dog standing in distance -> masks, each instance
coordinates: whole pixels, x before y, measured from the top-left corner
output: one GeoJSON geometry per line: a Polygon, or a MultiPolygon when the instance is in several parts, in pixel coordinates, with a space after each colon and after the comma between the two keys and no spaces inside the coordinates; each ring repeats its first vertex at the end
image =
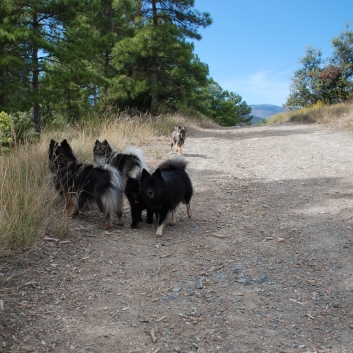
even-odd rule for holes
{"type": "Polygon", "coordinates": [[[186,204],[187,214],[189,218],[191,217],[190,202],[193,192],[191,180],[185,170],[187,164],[184,160],[180,158],[170,159],[160,164],[155,172],[151,174],[145,170],[142,171],[139,189],[140,194],[146,205],[148,210],[156,213],[158,221],[158,228],[156,234],[158,237],[162,236],[169,211],[172,213],[172,224],[175,224],[176,220],[176,208],[181,202],[186,204]]]}
{"type": "Polygon", "coordinates": [[[181,146],[182,147],[185,141],[186,137],[186,128],[185,126],[181,127],[180,126],[176,126],[174,129],[173,133],[172,131],[171,144],[171,153],[173,153],[173,144],[175,147],[175,149],[179,156],[180,155],[182,154],[181,146]]]}
{"type": "Polygon", "coordinates": [[[77,160],[71,148],[65,138],[61,143],[51,140],[49,147],[49,165],[50,171],[53,176],[55,187],[65,198],[66,204],[66,209],[68,214],[78,215],[83,206],[96,204],[105,217],[105,229],[111,228],[111,215],[116,214],[118,218],[118,224],[122,224],[123,198],[123,191],[120,174],[117,170],[108,165],[95,167],[91,164],[85,164],[77,160]]]}

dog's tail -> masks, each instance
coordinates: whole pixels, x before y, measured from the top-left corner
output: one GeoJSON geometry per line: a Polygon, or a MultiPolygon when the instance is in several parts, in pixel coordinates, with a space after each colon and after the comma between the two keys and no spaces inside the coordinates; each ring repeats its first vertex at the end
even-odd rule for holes
{"type": "Polygon", "coordinates": [[[110,186],[107,190],[102,196],[105,209],[105,214],[111,214],[109,215],[117,214],[121,214],[123,210],[123,191],[122,178],[120,172],[115,168],[111,166],[106,164],[101,166],[101,168],[109,172],[110,178],[110,186]]]}
{"type": "Polygon", "coordinates": [[[142,150],[134,146],[128,146],[124,149],[123,154],[132,155],[136,157],[140,162],[141,170],[142,172],[142,169],[147,169],[145,170],[149,171],[149,168],[146,162],[144,154],[142,150]]]}
{"type": "Polygon", "coordinates": [[[171,171],[172,170],[185,170],[187,166],[188,163],[183,159],[181,158],[172,158],[174,159],[169,159],[161,163],[158,167],[159,169],[163,170],[167,170],[171,171]]]}

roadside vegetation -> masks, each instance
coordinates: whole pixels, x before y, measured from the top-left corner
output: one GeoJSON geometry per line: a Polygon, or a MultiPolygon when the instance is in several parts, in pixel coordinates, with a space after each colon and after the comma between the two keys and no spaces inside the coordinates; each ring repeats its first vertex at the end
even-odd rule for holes
{"type": "Polygon", "coordinates": [[[300,109],[279,113],[270,117],[267,122],[269,124],[281,123],[293,121],[301,122],[320,123],[326,123],[339,120],[344,128],[349,128],[350,130],[353,126],[353,102],[350,100],[344,102],[336,104],[323,104],[322,102],[318,102],[312,106],[304,107],[300,109]]]}
{"type": "Polygon", "coordinates": [[[343,126],[350,128],[353,124],[351,120],[353,119],[353,33],[350,29],[350,25],[348,23],[345,29],[336,37],[331,40],[332,46],[332,53],[331,57],[323,58],[322,51],[309,46],[305,49],[305,56],[299,59],[300,67],[293,74],[291,79],[290,92],[284,105],[289,110],[275,115],[268,119],[268,123],[277,123],[291,121],[313,122],[322,123],[329,122],[334,120],[341,119],[343,126]]]}

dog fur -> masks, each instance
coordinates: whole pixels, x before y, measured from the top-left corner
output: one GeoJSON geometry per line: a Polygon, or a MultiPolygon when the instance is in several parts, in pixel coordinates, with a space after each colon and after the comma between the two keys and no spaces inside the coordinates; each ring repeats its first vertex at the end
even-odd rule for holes
{"type": "Polygon", "coordinates": [[[142,211],[147,209],[147,223],[153,223],[153,212],[148,209],[146,204],[144,200],[141,196],[139,192],[139,180],[132,178],[127,179],[127,180],[124,192],[128,200],[130,205],[132,222],[131,224],[131,228],[137,228],[140,221],[142,221],[142,211]]]}
{"type": "Polygon", "coordinates": [[[181,202],[186,204],[187,214],[189,218],[191,217],[190,202],[193,192],[191,180],[185,170],[187,164],[182,158],[177,158],[173,159],[170,159],[160,164],[156,171],[152,174],[145,170],[142,171],[139,189],[141,196],[149,210],[155,212],[157,215],[158,223],[157,236],[162,236],[168,214],[170,211],[172,214],[172,224],[176,224],[176,208],[181,202]]]}
{"type": "Polygon", "coordinates": [[[172,131],[171,142],[171,153],[173,153],[173,146],[175,146],[175,150],[180,156],[182,153],[181,147],[182,147],[185,141],[186,137],[186,128],[185,126],[181,127],[180,126],[176,126],[174,129],[173,133],[172,131]]]}
{"type": "Polygon", "coordinates": [[[128,178],[136,178],[141,175],[142,169],[149,170],[142,150],[136,147],[132,146],[126,147],[122,153],[119,153],[116,148],[110,145],[106,139],[101,142],[98,140],[96,140],[93,150],[94,157],[94,161],[99,165],[105,165],[109,164],[119,170],[122,176],[122,182],[124,187],[128,178]]]}
{"type": "Polygon", "coordinates": [[[52,175],[56,190],[57,190],[65,197],[66,207],[68,214],[78,215],[80,210],[87,205],[92,205],[96,204],[105,217],[105,228],[111,228],[111,216],[116,214],[118,218],[118,224],[122,224],[123,198],[123,191],[120,173],[115,169],[108,165],[96,167],[91,164],[86,164],[77,160],[71,148],[66,139],[65,138],[60,144],[52,139],[49,146],[49,168],[52,175]]]}

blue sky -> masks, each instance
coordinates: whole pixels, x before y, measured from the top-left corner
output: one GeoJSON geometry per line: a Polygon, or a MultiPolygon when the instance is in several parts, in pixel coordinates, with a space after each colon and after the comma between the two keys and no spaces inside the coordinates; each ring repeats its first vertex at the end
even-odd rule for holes
{"type": "Polygon", "coordinates": [[[323,52],[323,58],[331,56],[331,40],[344,30],[346,23],[351,22],[350,30],[353,30],[353,0],[337,0],[333,1],[311,0],[195,0],[195,8],[202,12],[209,12],[213,20],[213,24],[205,29],[198,30],[203,40],[195,42],[195,53],[199,56],[201,61],[209,65],[210,75],[224,89],[237,93],[249,104],[267,104],[282,105],[289,93],[290,78],[295,70],[299,67],[298,59],[305,55],[305,48],[310,45],[316,49],[320,48],[323,52]]]}

